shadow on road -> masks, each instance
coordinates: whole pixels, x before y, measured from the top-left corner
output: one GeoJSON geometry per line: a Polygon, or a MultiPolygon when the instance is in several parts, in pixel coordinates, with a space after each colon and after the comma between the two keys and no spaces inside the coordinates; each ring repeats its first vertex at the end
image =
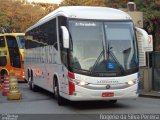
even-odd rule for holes
{"type": "MultiPolygon", "coordinates": [[[[79,110],[77,109],[82,110],[99,109],[104,109],[108,108],[109,110],[109,108],[116,109],[121,108],[119,109],[124,108],[130,108],[131,106],[126,105],[128,104],[123,104],[124,102],[123,103],[121,102],[122,100],[118,101],[116,101],[118,102],[114,104],[109,102],[110,101],[80,101],[76,102],[74,101],[70,102],[72,101],[67,101],[67,105],[66,103],[65,107],[68,107],[72,109],[79,110]]],[[[35,101],[50,100],[54,100],[52,101],[57,102],[53,97],[53,93],[51,93],[41,88],[38,89],[38,92],[35,92],[31,91],[26,83],[20,83],[20,88],[23,94],[23,100],[21,101],[35,101]]]]}
{"type": "Polygon", "coordinates": [[[90,109],[94,110],[92,109],[101,109],[105,108],[103,109],[110,108],[115,109],[122,108],[126,108],[131,107],[123,104],[117,103],[113,104],[107,101],[86,101],[80,102],[82,101],[79,102],[69,102],[69,106],[73,108],[72,109],[90,110],[90,109]]]}

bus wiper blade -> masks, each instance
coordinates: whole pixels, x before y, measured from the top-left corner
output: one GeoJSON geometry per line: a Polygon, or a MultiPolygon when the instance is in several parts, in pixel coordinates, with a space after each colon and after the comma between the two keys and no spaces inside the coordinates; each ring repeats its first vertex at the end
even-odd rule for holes
{"type": "MultiPolygon", "coordinates": [[[[116,57],[110,49],[112,48],[109,48],[109,45],[108,47],[108,51],[107,49],[108,56],[107,54],[108,57],[106,61],[109,60],[109,56],[111,56],[115,62],[116,62],[119,67],[121,71],[121,73],[124,73],[125,71],[122,65],[121,65],[116,57]]],[[[101,58],[104,53],[104,48],[98,57],[90,71],[91,75],[93,73],[97,65],[101,58]]]]}
{"type": "Polygon", "coordinates": [[[116,57],[111,50],[113,47],[110,47],[110,43],[109,42],[107,48],[108,46],[107,51],[108,54],[106,55],[108,56],[107,61],[109,58],[109,56],[111,56],[115,62],[116,62],[120,69],[122,74],[125,72],[125,71],[122,65],[121,65],[116,57]]]}
{"type": "Polygon", "coordinates": [[[91,75],[95,69],[95,68],[100,60],[104,53],[104,49],[103,49],[98,57],[90,71],[91,75]]]}
{"type": "Polygon", "coordinates": [[[123,67],[119,62],[115,55],[114,55],[112,51],[107,51],[109,52],[109,56],[110,54],[111,56],[115,62],[116,62],[120,69],[123,74],[125,71],[123,67]]]}

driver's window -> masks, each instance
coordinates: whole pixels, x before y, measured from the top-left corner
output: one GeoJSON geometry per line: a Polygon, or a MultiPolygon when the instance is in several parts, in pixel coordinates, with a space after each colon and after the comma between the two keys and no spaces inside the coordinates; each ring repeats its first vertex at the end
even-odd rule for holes
{"type": "Polygon", "coordinates": [[[5,40],[3,36],[0,36],[0,47],[5,47],[5,40]]]}

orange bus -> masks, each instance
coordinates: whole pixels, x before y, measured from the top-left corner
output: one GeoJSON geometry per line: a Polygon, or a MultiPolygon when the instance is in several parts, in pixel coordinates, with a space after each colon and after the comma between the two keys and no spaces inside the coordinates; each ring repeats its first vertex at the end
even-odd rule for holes
{"type": "Polygon", "coordinates": [[[22,33],[4,33],[0,34],[0,74],[2,77],[2,79],[5,75],[9,75],[11,71],[14,71],[15,75],[16,75],[17,79],[23,79],[25,78],[24,69],[24,35],[26,34],[22,33]]]}

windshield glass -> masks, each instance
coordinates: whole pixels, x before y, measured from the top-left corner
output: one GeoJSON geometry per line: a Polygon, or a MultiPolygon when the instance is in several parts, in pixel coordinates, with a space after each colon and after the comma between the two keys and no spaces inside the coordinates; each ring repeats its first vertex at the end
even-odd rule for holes
{"type": "Polygon", "coordinates": [[[18,42],[20,49],[24,49],[24,36],[17,36],[18,40],[18,42]]]}
{"type": "Polygon", "coordinates": [[[112,72],[123,72],[126,70],[138,67],[138,60],[137,53],[135,36],[132,22],[112,22],[92,21],[72,20],[70,21],[69,22],[69,29],[71,38],[70,43],[71,50],[70,51],[70,63],[71,67],[76,69],[99,73],[102,72],[107,73],[112,72]]]}
{"type": "MultiPolygon", "coordinates": [[[[133,68],[138,66],[138,61],[136,48],[135,39],[133,28],[133,24],[130,22],[105,22],[105,29],[106,41],[107,39],[106,45],[107,45],[110,52],[111,56],[114,56],[117,60],[121,66],[125,70],[133,68]]],[[[114,67],[114,64],[113,65],[114,67]]]]}
{"type": "Polygon", "coordinates": [[[93,66],[98,57],[103,50],[103,44],[104,36],[103,29],[103,25],[101,22],[79,21],[70,21],[69,23],[71,36],[72,42],[71,59],[71,66],[74,68],[86,70],[90,70],[93,66]]]}

